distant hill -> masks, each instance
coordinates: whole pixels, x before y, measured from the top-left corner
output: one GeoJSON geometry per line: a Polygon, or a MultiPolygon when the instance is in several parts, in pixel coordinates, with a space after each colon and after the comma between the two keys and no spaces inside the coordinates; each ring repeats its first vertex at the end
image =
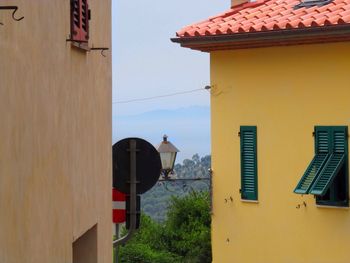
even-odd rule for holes
{"type": "Polygon", "coordinates": [[[210,154],[210,111],[209,107],[203,106],[194,106],[186,108],[181,108],[173,110],[159,110],[142,113],[142,114],[126,116],[113,116],[113,143],[114,143],[121,139],[128,137],[139,137],[145,139],[154,145],[156,145],[160,143],[164,134],[168,135],[171,142],[181,151],[178,155],[177,162],[182,162],[185,158],[190,159],[197,152],[201,157],[210,154]]]}

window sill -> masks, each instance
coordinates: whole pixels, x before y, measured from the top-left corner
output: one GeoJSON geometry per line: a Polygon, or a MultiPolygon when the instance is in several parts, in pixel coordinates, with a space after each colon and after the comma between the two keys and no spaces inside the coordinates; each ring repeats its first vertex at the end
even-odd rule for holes
{"type": "Polygon", "coordinates": [[[84,43],[73,41],[71,42],[71,46],[78,50],[79,50],[83,52],[89,52],[90,50],[90,46],[89,48],[88,43],[84,43]]]}
{"type": "Polygon", "coordinates": [[[251,200],[241,199],[241,202],[248,203],[254,203],[258,204],[260,202],[257,200],[251,200]]]}
{"type": "Polygon", "coordinates": [[[338,206],[322,205],[316,205],[317,208],[321,208],[332,209],[338,209],[349,210],[349,207],[343,206],[338,206]]]}

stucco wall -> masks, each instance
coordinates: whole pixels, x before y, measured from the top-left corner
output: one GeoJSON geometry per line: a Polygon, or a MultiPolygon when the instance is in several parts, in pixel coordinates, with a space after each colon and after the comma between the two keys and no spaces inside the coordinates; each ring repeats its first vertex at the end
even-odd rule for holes
{"type": "Polygon", "coordinates": [[[315,125],[341,125],[350,126],[349,82],[350,54],[350,43],[345,43],[269,48],[216,52],[211,53],[212,152],[214,195],[214,204],[212,230],[213,255],[215,263],[275,263],[349,263],[350,231],[350,214],[348,208],[318,208],[312,195],[301,196],[292,192],[314,155],[314,140],[312,133],[315,125]],[[249,203],[240,201],[240,138],[238,134],[240,125],[257,125],[257,130],[259,203],[249,203]],[[307,207],[295,208],[305,200],[307,207]],[[234,202],[225,202],[231,195],[234,202]]]}
{"type": "MultiPolygon", "coordinates": [[[[98,262],[112,262],[111,235],[112,230],[111,217],[111,52],[106,52],[107,57],[102,57],[99,52],[85,53],[73,48],[66,41],[70,32],[70,1],[49,1],[45,0],[31,1],[22,0],[10,1],[1,1],[1,5],[19,5],[18,16],[23,15],[25,19],[19,22],[12,21],[10,11],[0,11],[0,19],[5,25],[0,27],[0,214],[0,262],[9,263],[27,262],[32,263],[72,263],[72,243],[96,223],[98,227],[98,262]]],[[[89,0],[92,17],[90,23],[90,45],[107,47],[111,48],[111,31],[110,0],[89,0]]]]}

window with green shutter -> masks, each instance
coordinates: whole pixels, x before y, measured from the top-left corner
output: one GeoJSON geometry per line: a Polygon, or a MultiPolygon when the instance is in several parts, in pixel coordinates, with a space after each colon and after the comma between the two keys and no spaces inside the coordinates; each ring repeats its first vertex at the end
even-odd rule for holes
{"type": "Polygon", "coordinates": [[[240,135],[241,157],[241,198],[245,200],[258,200],[257,175],[257,126],[240,126],[240,135]]]}
{"type": "Polygon", "coordinates": [[[295,193],[300,194],[308,194],[311,187],[315,181],[319,173],[324,166],[328,159],[330,155],[330,151],[329,128],[325,127],[320,127],[315,129],[315,155],[313,159],[307,168],[304,174],[294,191],[295,193]]]}
{"type": "Polygon", "coordinates": [[[347,126],[315,126],[315,155],[295,189],[294,192],[298,194],[312,194],[316,196],[316,203],[323,205],[344,206],[348,206],[348,153],[347,130],[347,126]]]}

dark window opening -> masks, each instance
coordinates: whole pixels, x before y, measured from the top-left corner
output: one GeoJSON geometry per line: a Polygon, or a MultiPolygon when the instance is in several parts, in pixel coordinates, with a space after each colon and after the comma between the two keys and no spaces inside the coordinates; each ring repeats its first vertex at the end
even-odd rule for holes
{"type": "Polygon", "coordinates": [[[348,181],[347,168],[345,164],[341,169],[331,185],[324,196],[316,196],[316,203],[319,205],[342,206],[346,207],[349,206],[348,191],[348,181]]]}

